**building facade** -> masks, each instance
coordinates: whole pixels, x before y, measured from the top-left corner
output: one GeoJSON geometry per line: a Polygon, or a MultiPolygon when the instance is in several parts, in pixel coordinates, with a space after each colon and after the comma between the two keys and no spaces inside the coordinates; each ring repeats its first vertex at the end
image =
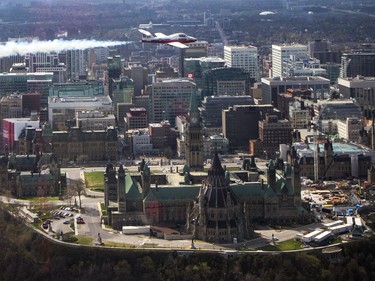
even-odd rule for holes
{"type": "Polygon", "coordinates": [[[258,49],[254,46],[224,46],[224,59],[228,67],[240,68],[244,70],[249,73],[250,77],[254,79],[255,81],[259,81],[260,77],[259,66],[258,49]]]}
{"type": "Polygon", "coordinates": [[[350,78],[338,78],[338,86],[339,92],[344,98],[349,99],[353,99],[357,102],[361,109],[365,117],[370,118],[372,117],[372,112],[375,107],[375,76],[369,77],[357,76],[353,78],[349,77],[350,78]]]}
{"type": "Polygon", "coordinates": [[[343,53],[341,57],[341,61],[340,76],[342,78],[353,78],[359,75],[366,77],[375,77],[375,53],[361,52],[352,52],[348,53],[343,53]]]}
{"type": "Polygon", "coordinates": [[[187,115],[192,97],[198,101],[200,100],[201,95],[195,83],[185,79],[169,79],[154,83],[146,88],[149,96],[149,122],[158,123],[164,120],[168,120],[173,127],[174,125],[176,116],[183,115],[187,115]]]}
{"type": "Polygon", "coordinates": [[[278,102],[278,95],[281,93],[286,93],[290,89],[307,89],[311,91],[313,100],[317,100],[319,98],[328,98],[330,91],[330,81],[325,78],[317,76],[299,76],[295,77],[286,77],[278,78],[280,77],[270,78],[261,78],[262,88],[262,104],[272,104],[276,106],[278,102]]]}
{"type": "Polygon", "coordinates": [[[236,105],[234,106],[222,111],[222,129],[224,137],[229,140],[229,148],[231,151],[248,149],[248,144],[250,139],[258,139],[259,135],[259,121],[264,119],[267,113],[276,113],[272,105],[242,105],[238,106],[236,105]]]}
{"type": "Polygon", "coordinates": [[[267,115],[265,120],[259,121],[259,138],[261,142],[263,150],[264,150],[268,157],[274,158],[276,155],[276,151],[278,151],[280,144],[288,144],[292,142],[292,127],[290,122],[285,119],[279,120],[277,116],[273,115],[267,115]]]}
{"type": "Polygon", "coordinates": [[[287,76],[287,74],[283,68],[283,63],[284,59],[289,59],[291,56],[295,58],[305,58],[307,55],[307,45],[296,44],[294,45],[272,45],[272,77],[283,77],[287,76]]]}

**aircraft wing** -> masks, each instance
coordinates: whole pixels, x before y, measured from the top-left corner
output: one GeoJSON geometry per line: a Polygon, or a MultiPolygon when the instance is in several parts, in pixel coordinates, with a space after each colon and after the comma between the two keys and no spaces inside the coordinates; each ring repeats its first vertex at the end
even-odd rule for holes
{"type": "Polygon", "coordinates": [[[158,32],[156,32],[155,35],[157,37],[166,37],[166,35],[162,33],[158,32]]]}
{"type": "Polygon", "coordinates": [[[138,31],[147,36],[152,36],[152,34],[148,31],[142,29],[138,29],[138,31]]]}
{"type": "Polygon", "coordinates": [[[180,49],[188,48],[188,46],[182,43],[178,42],[171,42],[166,44],[173,46],[173,47],[182,48],[180,49]]]}

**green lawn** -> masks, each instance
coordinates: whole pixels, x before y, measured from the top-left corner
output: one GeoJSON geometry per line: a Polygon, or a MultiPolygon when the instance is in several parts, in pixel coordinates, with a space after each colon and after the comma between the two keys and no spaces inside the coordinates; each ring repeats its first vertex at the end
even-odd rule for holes
{"type": "Polygon", "coordinates": [[[93,244],[94,239],[92,237],[84,236],[76,236],[77,240],[75,243],[78,244],[85,245],[89,245],[93,244]]]}
{"type": "Polygon", "coordinates": [[[95,190],[104,191],[104,177],[103,172],[85,172],[84,174],[86,187],[92,190],[95,190]]]}
{"type": "Polygon", "coordinates": [[[301,249],[302,243],[293,239],[291,240],[289,240],[281,242],[276,242],[276,245],[272,245],[272,244],[266,246],[260,249],[260,250],[269,251],[279,251],[296,250],[301,249]]]}

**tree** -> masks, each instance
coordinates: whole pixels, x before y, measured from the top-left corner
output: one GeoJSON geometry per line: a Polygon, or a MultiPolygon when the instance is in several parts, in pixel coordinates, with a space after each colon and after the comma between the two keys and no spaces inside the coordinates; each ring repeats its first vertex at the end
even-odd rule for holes
{"type": "Polygon", "coordinates": [[[70,181],[70,188],[75,195],[78,196],[79,202],[79,206],[80,210],[82,208],[82,204],[81,197],[84,193],[85,195],[85,184],[83,180],[81,179],[75,179],[70,181]]]}

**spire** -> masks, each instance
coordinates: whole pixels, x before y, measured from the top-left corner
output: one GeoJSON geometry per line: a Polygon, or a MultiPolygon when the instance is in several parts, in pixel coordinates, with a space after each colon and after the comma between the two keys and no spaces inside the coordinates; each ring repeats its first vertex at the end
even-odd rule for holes
{"type": "Polygon", "coordinates": [[[119,180],[121,178],[122,180],[125,176],[125,171],[122,164],[121,164],[118,170],[119,180]]]}
{"type": "Polygon", "coordinates": [[[193,113],[198,113],[198,106],[196,97],[195,93],[193,93],[191,94],[190,105],[190,111],[189,109],[190,115],[193,113]]]}
{"type": "Polygon", "coordinates": [[[217,174],[220,173],[224,174],[224,170],[221,164],[218,154],[216,150],[214,153],[214,157],[209,172],[210,175],[210,172],[213,173],[217,174]]]}

